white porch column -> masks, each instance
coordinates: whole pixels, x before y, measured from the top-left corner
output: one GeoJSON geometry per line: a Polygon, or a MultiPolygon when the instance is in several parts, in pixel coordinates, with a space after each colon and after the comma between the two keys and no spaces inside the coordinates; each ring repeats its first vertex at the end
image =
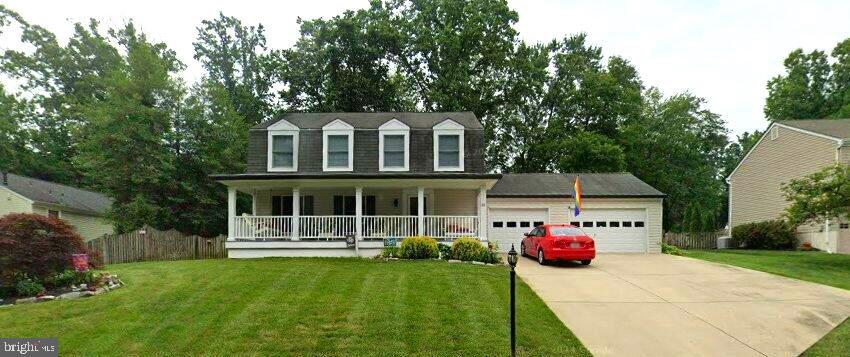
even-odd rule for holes
{"type": "Polygon", "coordinates": [[[425,211],[424,202],[425,198],[424,193],[424,187],[417,187],[417,213],[418,217],[417,222],[418,222],[417,229],[417,235],[421,236],[425,235],[425,228],[424,215],[425,211]]]}
{"type": "Polygon", "coordinates": [[[362,238],[362,227],[363,205],[363,187],[356,187],[355,190],[355,253],[359,256],[359,242],[362,238]]]}
{"type": "Polygon", "coordinates": [[[234,240],[235,232],[236,205],[237,197],[237,193],[236,189],[232,187],[228,187],[228,240],[234,240]]]}
{"type": "Polygon", "coordinates": [[[486,187],[480,187],[478,194],[478,221],[479,219],[477,230],[480,241],[485,242],[487,241],[487,230],[488,226],[487,221],[487,216],[488,212],[486,197],[487,191],[486,187]]]}
{"type": "Polygon", "coordinates": [[[292,190],[292,211],[293,213],[291,226],[292,228],[292,232],[291,234],[292,240],[299,240],[300,232],[299,230],[300,226],[300,188],[294,187],[292,190]]]}

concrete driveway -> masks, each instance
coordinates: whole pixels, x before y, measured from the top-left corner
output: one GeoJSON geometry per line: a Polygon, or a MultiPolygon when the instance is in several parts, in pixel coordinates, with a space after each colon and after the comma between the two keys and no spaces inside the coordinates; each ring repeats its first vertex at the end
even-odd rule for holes
{"type": "Polygon", "coordinates": [[[595,356],[797,356],[850,315],[850,291],[735,267],[688,258],[659,254],[600,254],[590,267],[564,263],[557,266],[540,266],[531,258],[521,258],[516,271],[595,356]]]}

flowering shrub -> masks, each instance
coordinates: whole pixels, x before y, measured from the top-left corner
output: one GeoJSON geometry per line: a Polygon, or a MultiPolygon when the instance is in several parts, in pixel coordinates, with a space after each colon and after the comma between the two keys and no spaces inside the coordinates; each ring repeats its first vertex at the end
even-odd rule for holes
{"type": "MultiPolygon", "coordinates": [[[[83,240],[70,225],[58,219],[32,214],[10,214],[0,218],[0,286],[8,288],[16,285],[20,279],[16,278],[24,275],[33,282],[38,284],[56,276],[56,274],[72,268],[71,255],[78,253],[88,253],[83,240]]],[[[24,284],[33,287],[30,283],[24,284]]]]}

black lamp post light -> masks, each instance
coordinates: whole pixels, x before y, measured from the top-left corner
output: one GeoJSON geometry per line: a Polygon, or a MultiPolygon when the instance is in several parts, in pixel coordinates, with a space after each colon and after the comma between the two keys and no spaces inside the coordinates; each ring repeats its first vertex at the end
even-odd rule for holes
{"type": "Polygon", "coordinates": [[[518,260],[518,255],[512,243],[511,249],[508,253],[507,260],[511,270],[510,271],[510,333],[511,353],[511,357],[516,357],[516,337],[515,314],[515,270],[518,260]]]}

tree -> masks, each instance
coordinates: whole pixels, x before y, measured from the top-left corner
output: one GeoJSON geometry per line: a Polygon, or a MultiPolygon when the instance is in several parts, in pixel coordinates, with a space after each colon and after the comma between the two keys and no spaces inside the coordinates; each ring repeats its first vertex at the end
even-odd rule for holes
{"type": "Polygon", "coordinates": [[[850,37],[838,44],[831,53],[832,59],[823,51],[815,50],[807,54],[801,49],[797,49],[791,52],[784,62],[785,74],[776,76],[769,81],[767,86],[769,92],[764,111],[769,120],[834,118],[850,116],[850,37]]]}
{"type": "Polygon", "coordinates": [[[147,223],[162,228],[173,227],[174,217],[165,204],[174,192],[174,186],[181,183],[171,180],[177,162],[169,153],[166,138],[172,127],[171,122],[180,94],[181,86],[171,76],[183,66],[163,43],[150,43],[143,34],[138,33],[131,22],[119,30],[111,30],[110,34],[127,53],[120,66],[100,79],[105,90],[102,100],[94,101],[83,106],[82,111],[89,121],[75,161],[95,185],[115,199],[112,215],[120,232],[135,229],[147,223]]]}
{"type": "Polygon", "coordinates": [[[793,179],[782,186],[784,197],[791,204],[786,208],[785,215],[792,224],[799,225],[808,222],[821,222],[832,217],[850,218],[850,173],[850,165],[836,164],[824,168],[816,172],[798,179],[793,179]]]}
{"type": "Polygon", "coordinates": [[[264,28],[261,24],[256,26],[245,26],[239,19],[219,13],[219,17],[211,20],[204,20],[197,29],[198,35],[193,44],[195,53],[194,58],[199,61],[207,71],[208,80],[218,83],[225,89],[234,108],[249,124],[256,124],[265,119],[272,112],[271,93],[274,82],[272,76],[274,57],[267,49],[264,28]]]}
{"type": "MultiPolygon", "coordinates": [[[[641,94],[642,84],[636,70],[624,59],[615,56],[605,62],[600,48],[587,45],[586,35],[580,34],[542,46],[530,46],[520,44],[512,61],[505,82],[505,102],[493,121],[495,141],[497,145],[491,147],[491,165],[515,172],[537,172],[552,171],[568,152],[549,149],[570,141],[579,132],[595,133],[614,140],[618,138],[621,125],[640,116],[642,104],[641,94]]],[[[604,170],[606,163],[594,169],[604,171],[622,171],[622,165],[613,165],[604,170]]]]}
{"type": "Polygon", "coordinates": [[[576,173],[585,172],[622,172],[625,168],[625,156],[623,150],[614,140],[595,132],[576,131],[568,137],[558,140],[549,141],[536,148],[556,158],[551,171],[576,173]]]}
{"type": "Polygon", "coordinates": [[[329,20],[318,19],[307,21],[299,19],[301,35],[295,47],[278,52],[282,64],[278,66],[277,75],[284,86],[279,95],[288,105],[290,110],[327,112],[398,111],[415,109],[407,89],[405,79],[391,68],[385,43],[390,40],[386,30],[386,23],[376,23],[368,11],[361,10],[356,12],[348,11],[329,20]]]}
{"type": "Polygon", "coordinates": [[[721,212],[725,188],[721,180],[725,147],[728,143],[727,130],[719,116],[704,108],[704,100],[687,93],[664,97],[658,89],[651,88],[644,93],[645,105],[640,117],[623,125],[619,140],[624,149],[628,171],[667,195],[664,201],[665,228],[669,229],[677,224],[684,224],[685,211],[690,204],[699,204],[704,214],[710,214],[717,218],[721,212]]]}
{"type": "Polygon", "coordinates": [[[103,81],[98,80],[116,68],[120,61],[117,51],[98,30],[98,21],[92,20],[86,25],[79,23],[74,24],[74,31],[66,45],[62,46],[53,33],[40,26],[29,23],[12,10],[0,5],[0,24],[19,27],[21,34],[21,42],[33,50],[26,52],[7,48],[0,57],[0,69],[4,74],[20,83],[21,90],[27,93],[29,103],[37,108],[32,115],[21,115],[17,120],[20,126],[30,128],[27,148],[35,158],[36,165],[24,171],[28,174],[52,181],[86,186],[82,173],[70,163],[70,158],[76,155],[80,130],[88,121],[79,108],[104,96],[103,81]]]}

